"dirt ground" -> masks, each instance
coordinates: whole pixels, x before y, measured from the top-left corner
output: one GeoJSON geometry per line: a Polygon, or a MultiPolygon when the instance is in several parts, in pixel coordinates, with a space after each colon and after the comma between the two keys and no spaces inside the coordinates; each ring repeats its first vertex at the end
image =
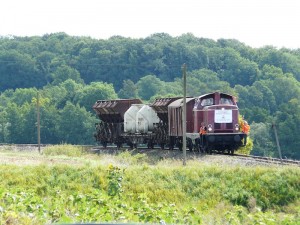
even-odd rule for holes
{"type": "MultiPolygon", "coordinates": [[[[85,147],[82,149],[91,154],[85,154],[81,157],[55,156],[47,156],[42,153],[45,146],[40,147],[41,153],[36,146],[23,145],[13,146],[1,146],[0,148],[0,165],[18,165],[22,166],[27,165],[55,165],[60,164],[79,165],[94,164],[92,165],[115,164],[126,163],[126,159],[117,156],[123,151],[129,151],[131,155],[140,154],[144,154],[150,160],[153,165],[164,162],[169,163],[173,162],[177,164],[183,164],[184,158],[183,152],[178,150],[164,150],[156,149],[148,150],[150,149],[127,150],[106,149],[106,150],[99,148],[91,147],[85,147]]],[[[247,160],[228,155],[224,155],[212,154],[214,155],[201,154],[197,152],[191,152],[187,151],[185,160],[187,164],[191,161],[198,162],[202,165],[233,166],[266,166],[265,163],[258,162],[252,159],[247,160]]]]}

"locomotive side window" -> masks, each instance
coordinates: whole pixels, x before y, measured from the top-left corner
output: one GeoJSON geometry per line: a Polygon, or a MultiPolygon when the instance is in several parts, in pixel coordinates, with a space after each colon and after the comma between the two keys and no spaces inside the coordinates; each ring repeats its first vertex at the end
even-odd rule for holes
{"type": "Polygon", "coordinates": [[[208,106],[213,105],[213,98],[205,98],[207,99],[203,99],[201,102],[201,106],[208,106]]]}
{"type": "Polygon", "coordinates": [[[224,104],[233,105],[233,103],[231,99],[225,98],[221,98],[220,100],[220,104],[224,104]]]}

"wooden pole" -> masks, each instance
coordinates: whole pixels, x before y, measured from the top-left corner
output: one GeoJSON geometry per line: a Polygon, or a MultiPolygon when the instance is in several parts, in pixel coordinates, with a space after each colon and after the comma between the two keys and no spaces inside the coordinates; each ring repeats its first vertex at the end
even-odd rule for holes
{"type": "Polygon", "coordinates": [[[185,167],[186,163],[186,64],[183,64],[182,68],[183,72],[183,104],[182,121],[183,143],[183,164],[185,167]]]}
{"type": "Polygon", "coordinates": [[[278,137],[277,133],[276,124],[273,122],[272,126],[274,130],[276,141],[278,151],[281,162],[282,164],[282,157],[281,150],[278,137]]]}
{"type": "Polygon", "coordinates": [[[39,99],[40,101],[39,96],[39,92],[37,92],[37,133],[38,149],[39,153],[41,153],[40,144],[40,104],[39,99]]]}

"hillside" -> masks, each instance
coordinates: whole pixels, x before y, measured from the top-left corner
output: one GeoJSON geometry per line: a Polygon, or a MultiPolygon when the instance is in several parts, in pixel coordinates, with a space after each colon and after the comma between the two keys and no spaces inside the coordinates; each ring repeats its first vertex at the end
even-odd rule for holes
{"type": "Polygon", "coordinates": [[[187,66],[187,96],[196,96],[215,91],[220,91],[237,96],[240,112],[251,125],[250,135],[254,143],[252,154],[276,157],[277,151],[272,124],[276,123],[283,157],[296,159],[300,159],[298,127],[300,127],[300,54],[299,49],[277,49],[271,46],[256,49],[245,45],[237,40],[219,39],[218,41],[186,34],[176,38],[162,32],[142,39],[134,39],[115,36],[103,41],[86,37],[73,37],[61,32],[37,37],[0,37],[0,142],[17,144],[36,143],[36,114],[37,92],[39,92],[41,107],[41,143],[50,144],[68,143],[94,145],[95,141],[93,135],[95,131],[94,124],[98,122],[92,107],[96,100],[124,98],[141,98],[145,103],[152,102],[157,97],[182,96],[182,72],[181,67],[185,62],[187,66]]]}

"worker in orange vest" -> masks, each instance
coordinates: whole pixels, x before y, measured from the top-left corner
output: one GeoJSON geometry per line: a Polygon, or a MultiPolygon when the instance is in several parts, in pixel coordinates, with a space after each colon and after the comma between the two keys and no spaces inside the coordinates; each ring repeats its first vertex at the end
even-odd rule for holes
{"type": "Polygon", "coordinates": [[[205,143],[205,138],[204,134],[208,133],[207,132],[207,129],[203,122],[202,121],[200,128],[199,135],[200,133],[200,144],[199,142],[200,146],[201,146],[203,147],[205,143]]]}
{"type": "Polygon", "coordinates": [[[248,144],[247,143],[247,137],[250,131],[250,126],[247,121],[244,120],[242,124],[242,131],[244,134],[244,145],[248,144]]]}
{"type": "Polygon", "coordinates": [[[207,133],[207,129],[202,122],[201,125],[200,129],[199,134],[202,135],[207,133]]]}

